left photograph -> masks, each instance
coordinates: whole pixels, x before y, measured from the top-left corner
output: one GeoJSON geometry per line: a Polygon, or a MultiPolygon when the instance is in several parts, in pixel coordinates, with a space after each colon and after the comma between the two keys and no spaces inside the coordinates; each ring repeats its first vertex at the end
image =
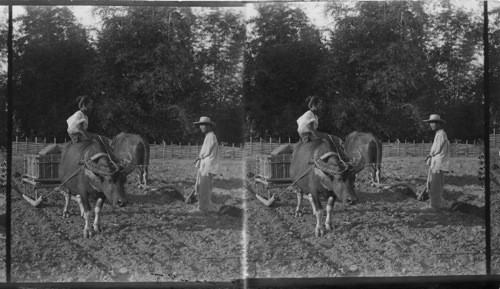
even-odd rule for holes
{"type": "MultiPolygon", "coordinates": [[[[13,282],[182,282],[193,281],[226,282],[241,278],[243,267],[244,168],[242,86],[243,54],[245,30],[243,7],[89,6],[13,6],[13,98],[11,278],[13,282]]],[[[1,129],[5,118],[1,114],[6,110],[0,107],[1,129]]],[[[4,190],[0,195],[1,208],[4,208],[4,190]]],[[[0,262],[0,279],[5,277],[0,262]]]]}
{"type": "Polygon", "coordinates": [[[0,283],[6,282],[6,192],[7,170],[7,119],[6,102],[7,80],[7,62],[8,58],[7,53],[8,50],[7,45],[8,19],[8,8],[5,6],[0,6],[0,86],[0,167],[0,283]]]}

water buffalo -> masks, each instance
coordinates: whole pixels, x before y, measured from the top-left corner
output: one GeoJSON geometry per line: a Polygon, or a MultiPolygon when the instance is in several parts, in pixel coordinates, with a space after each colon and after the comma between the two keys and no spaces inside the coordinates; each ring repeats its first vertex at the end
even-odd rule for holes
{"type": "Polygon", "coordinates": [[[333,230],[331,217],[334,203],[337,198],[342,199],[344,203],[348,202],[353,205],[356,200],[354,189],[355,174],[364,168],[364,160],[359,153],[359,159],[349,159],[346,155],[344,149],[339,143],[335,144],[320,140],[314,140],[309,142],[304,142],[300,141],[294,146],[290,168],[290,176],[299,189],[297,193],[298,203],[296,210],[296,217],[300,215],[300,209],[302,198],[304,193],[308,194],[317,220],[315,231],[315,235],[319,237],[325,233],[321,223],[323,211],[320,198],[322,196],[327,198],[327,215],[325,223],[326,229],[333,230]]]}
{"type": "Polygon", "coordinates": [[[139,168],[139,184],[147,185],[148,171],[150,151],[150,147],[148,142],[141,136],[136,134],[131,134],[122,132],[115,136],[111,142],[111,146],[114,151],[117,155],[125,155],[130,154],[132,157],[132,163],[139,168]]]}
{"type": "Polygon", "coordinates": [[[67,191],[66,198],[66,202],[63,213],[64,218],[68,216],[68,208],[71,195],[75,195],[80,199],[79,203],[83,209],[83,216],[85,220],[85,225],[83,233],[85,237],[93,237],[93,231],[90,225],[91,212],[90,199],[96,200],[95,213],[95,220],[92,228],[99,233],[102,229],[100,215],[102,210],[103,202],[107,200],[114,206],[124,206],[127,202],[124,191],[124,184],[126,180],[126,176],[130,170],[130,158],[126,160],[117,158],[109,148],[103,143],[95,139],[90,139],[75,143],[69,142],[64,147],[62,153],[58,171],[59,176],[67,191]]]}
{"type": "Polygon", "coordinates": [[[366,161],[371,175],[371,179],[372,183],[380,184],[381,165],[382,157],[382,144],[373,134],[369,133],[364,133],[355,131],[348,135],[345,142],[344,147],[346,152],[348,156],[355,156],[359,150],[366,161]]]}

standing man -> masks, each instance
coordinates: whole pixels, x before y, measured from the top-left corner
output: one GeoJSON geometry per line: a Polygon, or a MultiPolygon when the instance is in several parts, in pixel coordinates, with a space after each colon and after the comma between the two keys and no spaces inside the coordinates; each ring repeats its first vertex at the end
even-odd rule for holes
{"type": "Polygon", "coordinates": [[[205,138],[197,160],[196,160],[195,164],[198,169],[198,171],[195,188],[195,192],[198,197],[198,211],[206,212],[211,210],[211,197],[213,177],[218,171],[219,162],[218,149],[218,142],[213,130],[216,125],[215,123],[211,121],[209,117],[201,116],[199,121],[194,123],[195,125],[199,125],[201,132],[205,134],[205,138]]]}
{"type": "Polygon", "coordinates": [[[426,159],[428,165],[430,165],[428,173],[426,188],[423,193],[424,193],[426,189],[430,196],[430,204],[422,209],[426,210],[438,210],[443,208],[443,200],[442,196],[444,180],[444,172],[448,172],[449,168],[450,153],[449,150],[449,141],[446,134],[443,129],[443,126],[445,122],[438,114],[431,114],[429,119],[423,121],[429,123],[432,130],[436,132],[433,144],[429,155],[426,159]]]}

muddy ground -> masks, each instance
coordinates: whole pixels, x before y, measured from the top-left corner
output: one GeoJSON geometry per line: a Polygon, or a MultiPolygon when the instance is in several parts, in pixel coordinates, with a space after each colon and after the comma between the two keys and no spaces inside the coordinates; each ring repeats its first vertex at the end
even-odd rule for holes
{"type": "MultiPolygon", "coordinates": [[[[485,274],[485,243],[484,220],[474,214],[450,210],[438,212],[428,212],[420,210],[425,204],[416,200],[413,191],[403,187],[382,190],[369,186],[364,174],[355,187],[359,203],[351,207],[335,203],[333,222],[334,230],[319,238],[314,236],[315,220],[309,202],[305,201],[306,214],[295,219],[296,194],[286,193],[271,207],[267,207],[248,192],[248,278],[270,278],[356,276],[403,276],[485,274]]],[[[484,205],[484,191],[478,176],[479,158],[452,158],[452,172],[445,176],[444,197],[448,207],[458,201],[480,210],[484,205]]],[[[420,190],[426,181],[427,168],[422,162],[422,158],[386,158],[382,168],[387,183],[405,181],[410,182],[420,190]]],[[[252,189],[257,187],[249,183],[252,189]]]]}
{"type": "Polygon", "coordinates": [[[492,148],[490,152],[491,166],[490,165],[491,173],[491,185],[490,189],[491,193],[491,262],[492,274],[496,275],[500,275],[500,163],[499,148],[492,148]]]}
{"type": "MultiPolygon", "coordinates": [[[[17,193],[13,191],[12,218],[13,229],[12,238],[12,282],[61,282],[126,281],[228,281],[241,278],[242,238],[242,208],[244,193],[242,186],[243,167],[241,161],[223,160],[221,166],[222,175],[215,179],[213,192],[214,212],[205,214],[192,212],[196,205],[185,204],[181,196],[172,190],[149,192],[136,188],[131,178],[125,188],[131,205],[121,208],[115,208],[105,204],[103,217],[104,231],[89,240],[83,237],[84,220],[80,217],[76,202],[72,202],[70,219],[62,219],[64,199],[61,193],[51,194],[39,207],[33,207],[17,193]]],[[[187,192],[195,184],[196,171],[191,160],[152,160],[150,177],[158,186],[163,182],[180,186],[187,192]]],[[[14,160],[14,172],[22,173],[22,158],[17,156],[14,160]]]]}
{"type": "MultiPolygon", "coordinates": [[[[190,211],[196,206],[185,204],[176,192],[170,190],[147,192],[134,188],[132,179],[126,188],[131,204],[123,208],[104,207],[104,219],[105,231],[90,239],[82,238],[83,220],[78,214],[76,203],[72,204],[72,215],[68,220],[61,217],[64,200],[61,194],[53,194],[37,208],[32,207],[17,194],[13,192],[12,281],[19,282],[159,281],[229,281],[242,278],[242,262],[246,259],[246,276],[251,278],[290,277],[459,275],[485,274],[484,235],[484,220],[476,214],[447,210],[438,213],[420,211],[425,204],[416,200],[413,191],[403,187],[382,190],[369,186],[366,174],[362,174],[356,188],[358,204],[348,207],[336,203],[334,210],[334,230],[319,238],[314,236],[315,218],[308,202],[303,203],[307,214],[297,219],[293,218],[297,197],[292,193],[285,193],[270,207],[265,206],[252,195],[256,187],[247,181],[249,190],[245,189],[243,166],[240,160],[224,160],[221,173],[214,184],[214,202],[216,212],[204,215],[190,211]],[[243,218],[241,209],[247,209],[247,230],[243,231],[243,218]],[[245,254],[242,239],[246,242],[245,254]]],[[[459,202],[480,210],[484,208],[484,190],[478,177],[479,159],[465,158],[452,158],[452,172],[446,176],[444,197],[448,207],[459,202]]],[[[157,183],[172,183],[182,187],[187,192],[195,183],[195,173],[190,160],[156,160],[152,162],[151,177],[157,183]]],[[[408,181],[418,190],[422,189],[427,171],[420,158],[385,158],[383,172],[387,183],[408,181]]],[[[14,172],[22,172],[21,158],[14,158],[14,172]]]]}

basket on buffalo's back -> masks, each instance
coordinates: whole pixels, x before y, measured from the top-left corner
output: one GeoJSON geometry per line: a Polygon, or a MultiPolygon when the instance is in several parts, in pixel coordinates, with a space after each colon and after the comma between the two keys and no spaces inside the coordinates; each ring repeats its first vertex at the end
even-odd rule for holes
{"type": "Polygon", "coordinates": [[[34,154],[29,154],[24,156],[24,175],[30,178],[35,180],[54,181],[58,181],[58,166],[61,158],[61,154],[48,154],[44,155],[34,154]]]}
{"type": "Polygon", "coordinates": [[[267,179],[279,181],[279,180],[286,181],[290,180],[289,168],[290,170],[290,163],[292,155],[290,154],[282,154],[278,155],[263,156],[259,157],[259,162],[260,174],[267,179]]]}

